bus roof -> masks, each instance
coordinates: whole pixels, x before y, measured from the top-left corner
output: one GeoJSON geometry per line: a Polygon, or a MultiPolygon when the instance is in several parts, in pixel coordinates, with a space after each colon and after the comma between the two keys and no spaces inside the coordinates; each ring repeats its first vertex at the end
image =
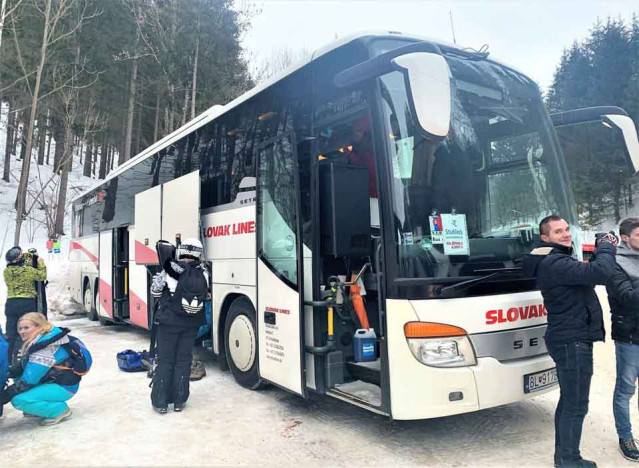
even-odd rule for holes
{"type": "MultiPolygon", "coordinates": [[[[332,42],[316,50],[307,58],[293,64],[283,71],[270,78],[263,83],[251,89],[224,105],[214,105],[209,108],[182,126],[151,145],[109,173],[104,179],[97,182],[92,186],[72,199],[72,203],[85,196],[134,165],[163,149],[169,146],[176,141],[231,110],[252,97],[287,77],[316,59],[356,40],[368,37],[383,37],[421,41],[427,41],[439,46],[443,46],[450,50],[457,50],[461,53],[469,51],[468,49],[440,41],[435,41],[430,38],[416,35],[409,35],[394,31],[376,30],[378,31],[363,31],[352,34],[332,42]]],[[[513,70],[523,74],[509,66],[513,70]]]]}

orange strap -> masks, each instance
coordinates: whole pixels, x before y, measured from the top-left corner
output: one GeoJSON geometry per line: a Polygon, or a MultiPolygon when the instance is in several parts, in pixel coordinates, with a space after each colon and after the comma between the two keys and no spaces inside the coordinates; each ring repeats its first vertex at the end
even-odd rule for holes
{"type": "MultiPolygon", "coordinates": [[[[365,306],[364,301],[361,295],[361,287],[356,283],[350,286],[350,295],[354,310],[357,316],[360,323],[360,327],[364,329],[370,329],[370,325],[368,319],[367,312],[365,306]]],[[[355,281],[355,274],[352,274],[351,281],[355,281]]]]}
{"type": "Polygon", "coordinates": [[[86,372],[83,373],[73,370],[73,368],[65,366],[59,365],[54,365],[53,368],[57,370],[71,371],[72,372],[76,375],[81,376],[83,376],[87,374],[86,372]]]}

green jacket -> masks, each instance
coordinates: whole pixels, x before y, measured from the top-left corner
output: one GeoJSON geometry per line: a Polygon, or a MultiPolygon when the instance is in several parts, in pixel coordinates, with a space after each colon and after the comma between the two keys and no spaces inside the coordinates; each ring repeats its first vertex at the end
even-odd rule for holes
{"type": "Polygon", "coordinates": [[[8,265],[4,270],[4,279],[7,286],[7,298],[33,298],[37,297],[37,292],[34,283],[36,281],[45,281],[47,278],[46,266],[41,258],[36,268],[25,265],[20,266],[14,265],[8,265]]]}

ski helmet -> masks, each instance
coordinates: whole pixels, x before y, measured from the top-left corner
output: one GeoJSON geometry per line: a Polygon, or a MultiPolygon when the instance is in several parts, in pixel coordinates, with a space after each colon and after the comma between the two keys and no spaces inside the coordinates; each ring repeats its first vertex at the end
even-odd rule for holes
{"type": "Polygon", "coordinates": [[[16,264],[20,259],[22,255],[22,250],[20,246],[14,246],[7,251],[5,257],[7,264],[11,265],[12,264],[16,264]]]}
{"type": "Polygon", "coordinates": [[[183,241],[176,249],[176,254],[178,259],[185,258],[191,258],[196,260],[200,259],[203,249],[202,243],[198,239],[192,238],[188,238],[183,241]]]}

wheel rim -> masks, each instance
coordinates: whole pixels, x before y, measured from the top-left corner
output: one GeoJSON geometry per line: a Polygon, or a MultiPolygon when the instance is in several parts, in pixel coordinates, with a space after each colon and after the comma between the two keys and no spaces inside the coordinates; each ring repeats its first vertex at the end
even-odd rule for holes
{"type": "Polygon", "coordinates": [[[245,315],[238,315],[232,322],[229,330],[228,345],[233,363],[240,371],[245,372],[251,368],[255,359],[256,341],[254,328],[249,318],[245,315]]]}
{"type": "Polygon", "coordinates": [[[91,313],[92,309],[92,298],[91,289],[87,287],[85,290],[84,295],[84,306],[85,310],[87,313],[91,313]]]}

